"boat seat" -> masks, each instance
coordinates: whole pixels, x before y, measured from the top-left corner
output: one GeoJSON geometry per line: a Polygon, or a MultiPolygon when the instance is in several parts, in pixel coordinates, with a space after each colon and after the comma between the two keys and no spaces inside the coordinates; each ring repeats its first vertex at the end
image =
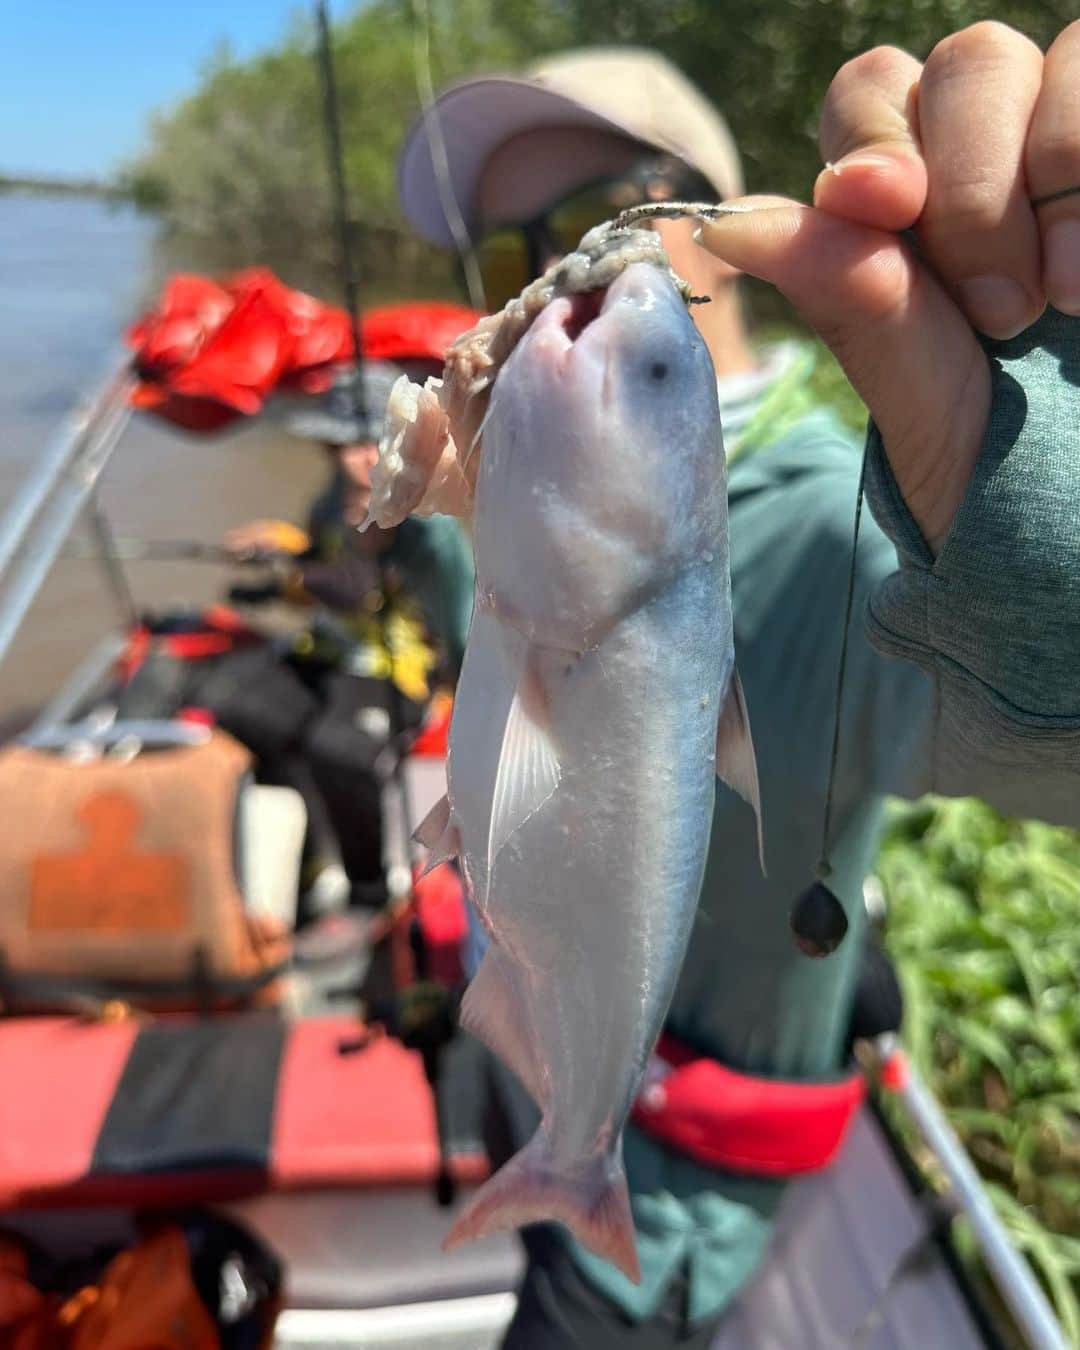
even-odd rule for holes
{"type": "MultiPolygon", "coordinates": [[[[420,1056],[386,1035],[372,1035],[350,1016],[329,1016],[289,1022],[268,1012],[198,1018],[191,1016],[97,1024],[59,1016],[0,1020],[0,1081],[19,1088],[0,1095],[0,1209],[139,1203],[141,1207],[220,1201],[237,1196],[325,1187],[426,1186],[439,1174],[440,1154],[433,1101],[420,1056]],[[58,1084],[63,1084],[64,1110],[56,1110],[58,1084]]],[[[478,1180],[487,1170],[472,1125],[461,1123],[449,1148],[452,1172],[463,1181],[478,1180]]]]}

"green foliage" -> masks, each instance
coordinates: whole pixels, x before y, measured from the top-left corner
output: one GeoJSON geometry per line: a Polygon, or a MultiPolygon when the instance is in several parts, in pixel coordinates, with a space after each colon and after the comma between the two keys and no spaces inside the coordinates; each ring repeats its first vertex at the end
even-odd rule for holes
{"type": "MultiPolygon", "coordinates": [[[[585,44],[631,43],[655,46],[682,67],[727,115],[746,160],[748,186],[807,197],[819,165],[816,144],[817,112],[831,76],[843,61],[876,44],[895,43],[922,57],[945,33],[988,16],[1005,19],[1044,44],[1070,19],[1073,0],[724,0],[576,0],[430,0],[430,57],[434,87],[477,71],[514,68],[545,52],[585,44]]],[[[175,232],[215,243],[222,265],[262,260],[279,263],[302,257],[305,271],[330,263],[333,248],[313,28],[305,8],[276,47],[241,63],[224,47],[207,61],[196,93],[152,119],[144,152],[121,174],[121,184],[140,205],[158,210],[175,232]]],[[[451,275],[445,260],[436,265],[414,242],[406,244],[394,192],[394,159],[405,130],[420,108],[416,82],[420,7],[415,0],[372,0],[335,25],[335,50],[353,214],[359,224],[358,250],[373,270],[396,269],[398,282],[418,268],[445,288],[451,275]],[[372,229],[385,247],[375,260],[370,255],[372,229]]]]}
{"type": "Polygon", "coordinates": [[[11,175],[0,172],[0,194],[10,192],[25,195],[66,196],[95,196],[108,198],[116,195],[114,187],[93,179],[57,178],[34,175],[11,175]]]}
{"type": "MultiPolygon", "coordinates": [[[[277,264],[288,279],[307,279],[333,261],[335,245],[323,128],[322,88],[314,54],[315,34],[307,15],[299,11],[287,36],[274,48],[243,63],[221,48],[206,65],[197,92],[151,119],[145,151],[120,175],[122,184],[139,204],[157,209],[172,232],[190,240],[213,242],[213,264],[223,266],[262,261],[277,264]]],[[[430,270],[433,264],[407,235],[395,205],[395,156],[405,130],[418,111],[415,65],[418,33],[407,4],[378,0],[334,26],[334,46],[350,203],[362,263],[387,262],[402,275],[416,265],[430,270]]],[[[486,0],[462,0],[432,15],[431,74],[437,86],[480,67],[518,65],[531,48],[486,0]]],[[[436,278],[436,290],[447,284],[444,276],[436,278]]]]}
{"type": "Polygon", "coordinates": [[[905,1041],[918,1068],[933,1087],[985,1179],[1008,1230],[1044,1280],[1072,1343],[1080,1346],[1080,840],[1073,832],[1039,823],[1007,821],[979,801],[928,798],[914,804],[895,804],[877,869],[888,903],[888,945],[897,963],[905,995],[905,1041]]]}
{"type": "MultiPolygon", "coordinates": [[[[822,340],[811,336],[814,353],[814,363],[809,382],[817,402],[832,408],[843,423],[861,435],[866,429],[868,416],[866,407],[852,386],[836,358],[822,340]]],[[[807,333],[789,318],[783,322],[768,320],[751,322],[757,343],[764,345],[793,338],[807,340],[807,333]]],[[[751,320],[755,312],[751,309],[751,320]]]]}
{"type": "Polygon", "coordinates": [[[1044,46],[1076,13],[1072,0],[725,0],[722,6],[711,0],[586,0],[573,6],[579,41],[609,40],[600,35],[618,33],[619,40],[643,41],[663,51],[692,77],[728,118],[745,161],[749,189],[777,191],[806,199],[820,165],[815,146],[820,103],[836,70],[847,60],[877,45],[896,45],[923,59],[942,36],[978,21],[992,18],[1010,23],[1044,46]]]}

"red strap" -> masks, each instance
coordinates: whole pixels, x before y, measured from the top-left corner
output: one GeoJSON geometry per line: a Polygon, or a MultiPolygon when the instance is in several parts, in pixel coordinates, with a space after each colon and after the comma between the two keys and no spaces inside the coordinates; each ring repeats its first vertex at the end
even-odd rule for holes
{"type": "Polygon", "coordinates": [[[145,659],[151,645],[151,633],[147,627],[139,624],[128,636],[125,646],[117,660],[117,675],[122,684],[127,684],[133,678],[145,659]]]}
{"type": "Polygon", "coordinates": [[[818,1170],[829,1165],[840,1149],[851,1121],[865,1098],[865,1082],[858,1072],[833,1083],[813,1083],[762,1079],[739,1073],[707,1058],[699,1057],[665,1033],[660,1039],[646,1083],[634,1107],[633,1119],[642,1130],[703,1164],[723,1170],[782,1176],[818,1170]]]}
{"type": "Polygon", "coordinates": [[[900,1092],[907,1086],[909,1075],[908,1062],[902,1050],[894,1049],[880,1069],[879,1078],[881,1085],[888,1090],[895,1092],[900,1092]]]}
{"type": "Polygon", "coordinates": [[[161,645],[166,653],[175,659],[185,661],[195,661],[230,652],[237,646],[237,639],[233,634],[225,632],[200,631],[195,632],[170,634],[163,638],[161,645]]]}
{"type": "Polygon", "coordinates": [[[465,898],[460,877],[450,864],[441,864],[414,883],[414,902],[428,960],[428,977],[452,989],[462,981],[461,950],[467,934],[468,922],[465,898]]]}
{"type": "Polygon", "coordinates": [[[452,710],[452,698],[436,696],[429,706],[425,720],[411,746],[409,753],[415,756],[446,758],[448,751],[448,736],[452,710]]]}

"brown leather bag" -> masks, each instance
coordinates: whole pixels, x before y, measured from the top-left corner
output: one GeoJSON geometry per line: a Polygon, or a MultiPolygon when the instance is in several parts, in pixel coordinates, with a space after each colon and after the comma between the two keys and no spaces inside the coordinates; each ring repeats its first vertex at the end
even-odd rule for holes
{"type": "Polygon", "coordinates": [[[21,745],[0,751],[0,999],[10,1003],[49,1007],[70,1005],[81,996],[99,999],[119,998],[145,1007],[247,1002],[272,982],[289,955],[289,937],[281,927],[246,913],[236,873],[238,802],[251,765],[249,753],[228,735],[214,731],[203,744],[147,751],[128,761],[109,755],[85,763],[21,745]]]}
{"type": "Polygon", "coordinates": [[[188,1247],[182,1232],[170,1227],[144,1238],[134,1247],[117,1255],[108,1265],[98,1283],[73,1296],[59,1311],[58,1322],[68,1329],[64,1350],[220,1350],[221,1341],[213,1319],[199,1296],[192,1280],[188,1247]]]}
{"type": "Polygon", "coordinates": [[[249,1308],[243,1311],[238,1332],[228,1325],[222,1330],[200,1295],[189,1244],[182,1227],[166,1224],[148,1231],[133,1245],[115,1255],[94,1280],[66,1295],[37,1288],[30,1278],[28,1254],[18,1240],[0,1233],[0,1349],[5,1350],[222,1350],[222,1346],[241,1344],[269,1350],[280,1305],[280,1269],[275,1258],[265,1257],[254,1269],[249,1308]]]}

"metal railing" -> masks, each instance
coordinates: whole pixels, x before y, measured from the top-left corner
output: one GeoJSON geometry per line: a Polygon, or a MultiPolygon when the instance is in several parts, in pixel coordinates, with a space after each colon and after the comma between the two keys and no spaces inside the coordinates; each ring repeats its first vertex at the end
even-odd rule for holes
{"type": "Polygon", "coordinates": [[[102,519],[94,501],[97,484],[122,435],[132,413],[128,397],[135,381],[126,358],[95,397],[68,417],[36,467],[16,493],[0,526],[0,664],[6,658],[22,622],[45,582],[56,559],[86,506],[95,505],[93,521],[102,546],[101,554],[106,577],[125,625],[131,621],[132,603],[125,579],[109,558],[102,519]]]}
{"type": "Polygon", "coordinates": [[[888,1085],[902,1104],[945,1177],[955,1209],[967,1218],[993,1282],[1008,1306],[1030,1350],[1070,1350],[1063,1329],[1026,1259],[1014,1245],[961,1141],[951,1127],[942,1108],[902,1052],[894,1035],[888,1034],[877,1039],[876,1052],[882,1066],[896,1060],[896,1080],[888,1085]]]}

